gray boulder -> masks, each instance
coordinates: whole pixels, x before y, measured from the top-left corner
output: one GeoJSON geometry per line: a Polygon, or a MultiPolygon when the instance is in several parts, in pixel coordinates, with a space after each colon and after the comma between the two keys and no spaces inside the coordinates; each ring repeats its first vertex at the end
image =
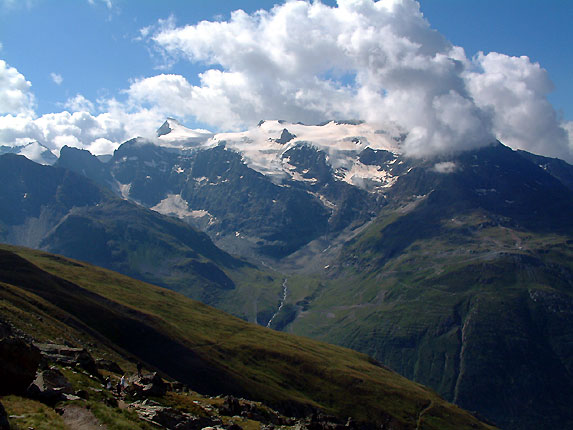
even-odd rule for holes
{"type": "Polygon", "coordinates": [[[154,373],[143,375],[140,377],[132,377],[129,381],[128,386],[125,392],[137,398],[158,397],[162,397],[167,393],[168,385],[155,371],[154,373]]]}
{"type": "Polygon", "coordinates": [[[69,399],[73,392],[73,387],[64,375],[56,368],[51,368],[38,373],[35,379],[28,389],[28,395],[45,403],[50,404],[54,404],[65,399],[69,399]]]}

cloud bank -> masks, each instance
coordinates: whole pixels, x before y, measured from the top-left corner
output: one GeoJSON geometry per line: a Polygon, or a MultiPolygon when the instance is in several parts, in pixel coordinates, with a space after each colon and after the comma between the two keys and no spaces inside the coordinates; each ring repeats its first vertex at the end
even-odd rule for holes
{"type": "Polygon", "coordinates": [[[147,27],[139,39],[153,46],[166,60],[166,67],[178,61],[202,64],[204,68],[195,85],[182,75],[165,74],[134,80],[120,97],[94,102],[77,96],[64,105],[71,111],[35,118],[29,81],[4,63],[0,63],[0,83],[5,76],[14,92],[0,108],[7,115],[0,119],[0,144],[10,137],[25,138],[34,130],[38,139],[56,149],[66,140],[88,148],[94,145],[102,150],[130,137],[151,134],[166,116],[199,121],[220,130],[237,130],[251,126],[261,119],[281,119],[314,123],[332,119],[359,119],[407,136],[403,148],[411,156],[426,156],[471,148],[489,143],[497,138],[509,146],[573,161],[570,124],[562,124],[545,96],[553,89],[546,71],[526,57],[512,57],[498,53],[479,54],[469,59],[462,48],[453,45],[429,25],[415,0],[339,0],[336,8],[318,2],[292,1],[250,14],[240,10],[233,12],[228,20],[177,26],[174,19],[159,21],[154,28],[147,27]]]}

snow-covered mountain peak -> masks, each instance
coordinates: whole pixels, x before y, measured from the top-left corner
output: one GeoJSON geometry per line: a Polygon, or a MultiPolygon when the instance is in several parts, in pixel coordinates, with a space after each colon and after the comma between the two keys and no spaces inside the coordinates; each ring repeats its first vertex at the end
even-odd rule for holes
{"type": "Polygon", "coordinates": [[[57,161],[58,157],[48,148],[37,141],[33,141],[25,145],[15,146],[11,147],[5,146],[0,147],[0,155],[6,153],[13,153],[24,156],[30,160],[43,165],[52,165],[57,161]]]}
{"type": "Polygon", "coordinates": [[[248,166],[265,175],[279,179],[287,177],[295,178],[292,167],[284,158],[284,154],[292,148],[302,145],[307,145],[325,153],[329,164],[342,180],[355,185],[363,187],[366,182],[373,181],[381,185],[387,184],[390,179],[386,171],[362,164],[359,159],[360,153],[367,148],[374,150],[385,150],[397,155],[401,153],[397,140],[388,134],[378,130],[365,123],[355,122],[331,122],[321,125],[307,125],[275,120],[273,121],[261,121],[258,126],[242,132],[218,133],[210,140],[217,144],[225,142],[226,147],[242,154],[248,166]]]}
{"type": "Polygon", "coordinates": [[[399,139],[364,122],[352,121],[333,121],[320,125],[308,125],[277,120],[262,121],[256,126],[245,131],[220,133],[214,134],[206,130],[195,130],[187,128],[172,118],[168,118],[157,132],[158,137],[155,143],[161,146],[186,150],[194,150],[207,149],[222,145],[228,149],[241,154],[244,160],[249,167],[272,179],[275,183],[281,183],[286,179],[299,180],[303,172],[299,172],[289,161],[293,148],[307,146],[325,154],[327,164],[331,167],[338,179],[363,188],[382,187],[391,185],[394,177],[380,166],[361,163],[360,154],[368,148],[374,151],[385,151],[397,157],[402,152],[399,145],[399,139]]]}
{"type": "Polygon", "coordinates": [[[215,135],[208,130],[200,129],[190,129],[182,125],[176,120],[172,118],[168,118],[157,131],[158,145],[172,148],[187,149],[199,146],[207,141],[215,135]]]}

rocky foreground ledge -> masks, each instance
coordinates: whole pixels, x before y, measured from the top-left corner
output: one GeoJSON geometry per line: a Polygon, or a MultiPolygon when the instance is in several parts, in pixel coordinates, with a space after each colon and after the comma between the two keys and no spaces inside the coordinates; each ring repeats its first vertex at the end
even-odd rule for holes
{"type": "Polygon", "coordinates": [[[191,390],[179,382],[166,380],[159,373],[140,368],[140,373],[128,374],[115,362],[104,359],[94,359],[86,349],[50,343],[34,343],[29,338],[9,336],[0,340],[0,382],[0,430],[21,429],[32,430],[55,429],[81,430],[104,429],[125,429],[224,430],[291,428],[301,430],[339,430],[356,427],[351,417],[344,423],[336,418],[314,411],[305,417],[288,417],[261,403],[231,396],[204,396],[191,390]]]}

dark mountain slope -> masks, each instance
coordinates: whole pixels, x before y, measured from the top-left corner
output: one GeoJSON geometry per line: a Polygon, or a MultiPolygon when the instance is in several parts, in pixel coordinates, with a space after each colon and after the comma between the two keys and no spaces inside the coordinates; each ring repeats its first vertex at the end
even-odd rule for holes
{"type": "Polygon", "coordinates": [[[252,266],[218,249],[205,234],[198,232],[184,222],[164,216],[121,199],[82,176],[65,169],[38,165],[20,156],[6,155],[0,157],[0,240],[14,244],[44,249],[91,262],[145,280],[175,289],[187,295],[209,303],[220,304],[233,299],[236,288],[246,284],[269,285],[268,299],[261,303],[261,308],[274,306],[274,284],[278,294],[281,280],[261,273],[252,266]]]}
{"type": "Polygon", "coordinates": [[[386,369],[364,355],[352,351],[262,328],[242,321],[170,291],[148,285],[109,271],[52,255],[20,248],[3,246],[0,253],[0,318],[29,333],[38,340],[44,340],[57,332],[57,341],[91,345],[92,354],[118,357],[124,361],[139,360],[199,390],[210,393],[234,393],[260,400],[290,413],[306,413],[317,408],[345,419],[348,415],[369,426],[416,430],[421,424],[428,429],[490,429],[467,413],[443,401],[431,391],[386,369]]]}
{"type": "Polygon", "coordinates": [[[525,151],[520,151],[517,152],[527,159],[545,170],[569,188],[573,190],[573,166],[562,160],[533,154],[525,151]]]}
{"type": "Polygon", "coordinates": [[[98,184],[107,188],[112,188],[116,185],[114,180],[104,163],[103,163],[95,156],[86,150],[64,146],[60,151],[60,156],[54,164],[54,167],[63,167],[87,177],[98,184]]]}

